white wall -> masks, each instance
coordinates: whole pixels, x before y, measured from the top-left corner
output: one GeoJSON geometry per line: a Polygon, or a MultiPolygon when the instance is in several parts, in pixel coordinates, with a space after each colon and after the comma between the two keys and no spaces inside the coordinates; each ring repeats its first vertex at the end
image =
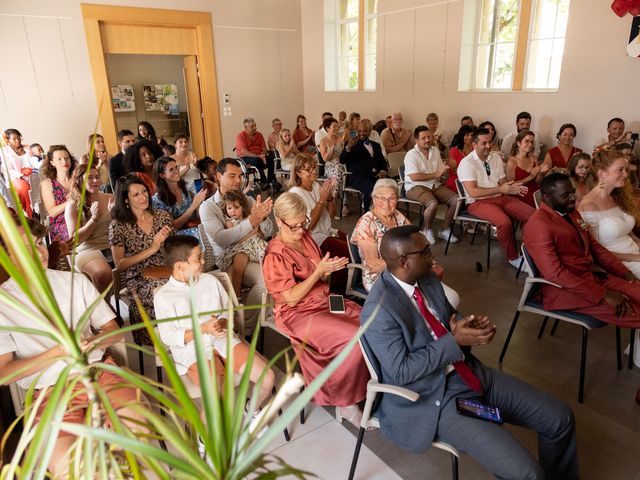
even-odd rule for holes
{"type": "MultiPolygon", "coordinates": [[[[42,144],[65,143],[78,155],[84,151],[86,137],[96,126],[97,108],[80,7],[79,0],[31,1],[3,0],[0,4],[0,40],[4,61],[0,73],[0,129],[17,128],[22,132],[25,142],[38,142],[42,144]]],[[[220,106],[224,92],[231,95],[232,117],[221,117],[224,154],[231,154],[235,134],[242,129],[242,117],[253,115],[263,133],[269,134],[271,118],[279,116],[290,126],[303,108],[300,15],[299,0],[185,0],[178,2],[167,0],[101,0],[95,3],[128,6],[191,10],[211,13],[214,30],[214,44],[220,106]]]]}
{"type": "Polygon", "coordinates": [[[323,22],[323,1],[301,0],[303,42],[304,104],[312,125],[317,125],[322,111],[355,111],[376,121],[397,110],[404,112],[405,124],[411,128],[424,122],[427,112],[436,111],[445,129],[453,133],[459,126],[460,117],[469,113],[477,124],[486,119],[493,120],[501,137],[514,129],[515,115],[525,109],[533,115],[533,128],[547,145],[554,145],[557,128],[564,122],[574,122],[578,130],[576,144],[590,152],[595,139],[605,133],[607,121],[614,116],[621,116],[636,131],[640,130],[640,61],[625,56],[631,17],[619,18],[613,14],[608,1],[572,0],[559,91],[554,93],[514,92],[491,93],[457,92],[464,1],[456,0],[447,3],[434,0],[379,0],[377,87],[376,92],[325,92],[323,81],[323,22]],[[389,10],[409,10],[385,15],[389,10]],[[430,3],[435,6],[419,8],[430,3]]]}

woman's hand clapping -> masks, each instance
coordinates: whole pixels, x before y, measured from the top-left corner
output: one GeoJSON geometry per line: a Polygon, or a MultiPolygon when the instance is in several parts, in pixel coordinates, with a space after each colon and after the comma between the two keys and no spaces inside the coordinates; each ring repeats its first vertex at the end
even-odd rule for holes
{"type": "Polygon", "coordinates": [[[327,253],[320,261],[316,266],[316,272],[320,274],[323,278],[331,273],[345,268],[348,262],[348,259],[344,257],[331,257],[328,251],[327,253]]]}

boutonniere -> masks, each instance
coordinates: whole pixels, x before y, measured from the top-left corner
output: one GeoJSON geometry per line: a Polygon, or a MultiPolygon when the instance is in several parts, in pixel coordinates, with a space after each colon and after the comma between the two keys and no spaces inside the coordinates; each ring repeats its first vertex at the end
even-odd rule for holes
{"type": "Polygon", "coordinates": [[[576,219],[576,222],[578,226],[582,231],[587,232],[590,228],[590,224],[586,222],[582,219],[576,219]]]}

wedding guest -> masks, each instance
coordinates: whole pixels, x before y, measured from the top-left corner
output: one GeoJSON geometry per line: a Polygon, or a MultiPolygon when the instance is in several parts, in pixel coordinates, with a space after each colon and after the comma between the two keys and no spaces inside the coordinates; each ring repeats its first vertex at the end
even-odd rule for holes
{"type": "Polygon", "coordinates": [[[495,126],[491,121],[484,121],[476,128],[483,128],[487,129],[490,133],[491,137],[491,152],[495,152],[499,154],[504,161],[508,160],[508,156],[504,158],[501,150],[501,146],[502,140],[498,136],[495,126]]]}
{"type": "Polygon", "coordinates": [[[449,151],[449,161],[448,163],[450,170],[446,180],[446,186],[455,193],[457,193],[456,181],[457,177],[457,168],[462,159],[468,155],[473,151],[473,145],[472,140],[475,127],[468,125],[462,125],[455,136],[449,151]]]}
{"type": "MultiPolygon", "coordinates": [[[[166,238],[173,232],[173,219],[169,213],[162,210],[153,210],[148,190],[144,182],[134,174],[127,174],[116,181],[115,204],[111,211],[112,221],[109,227],[109,241],[115,266],[119,270],[123,272],[125,277],[124,284],[130,294],[137,294],[142,306],[150,317],[155,318],[153,306],[153,291],[166,282],[166,278],[154,278],[144,275],[144,269],[166,265],[160,250],[166,238]]],[[[132,331],[135,342],[139,345],[152,345],[152,343],[145,328],[132,331]]],[[[129,312],[129,320],[131,324],[141,323],[142,318],[137,306],[132,303],[129,312]]]]}
{"type": "Polygon", "coordinates": [[[109,193],[111,188],[110,184],[109,171],[108,165],[112,157],[107,151],[103,136],[101,134],[93,133],[88,136],[87,143],[87,151],[81,158],[79,164],[88,164],[90,155],[93,151],[92,167],[94,167],[98,170],[100,177],[100,187],[102,191],[109,193]]]}
{"type": "Polygon", "coordinates": [[[314,138],[314,131],[307,127],[307,118],[303,115],[298,115],[296,119],[296,127],[293,132],[293,139],[299,151],[306,153],[313,154],[316,150],[314,138]]]}
{"type": "Polygon", "coordinates": [[[570,123],[565,123],[560,127],[556,136],[558,140],[558,145],[550,149],[546,154],[543,162],[549,169],[554,168],[562,168],[566,169],[571,158],[577,153],[583,151],[572,144],[577,133],[576,127],[570,123]]]}
{"type": "MultiPolygon", "coordinates": [[[[27,147],[22,144],[22,135],[17,129],[9,128],[4,131],[4,137],[7,145],[2,148],[3,158],[3,162],[8,170],[9,177],[5,179],[6,185],[12,184],[17,194],[23,209],[28,217],[31,217],[33,213],[29,195],[30,188],[29,177],[32,171],[31,162],[31,153],[27,147]]],[[[6,174],[5,167],[3,164],[2,173],[6,174]]]]}
{"type": "Polygon", "coordinates": [[[176,162],[179,168],[179,173],[181,178],[192,191],[193,189],[194,180],[200,180],[201,176],[196,166],[197,158],[190,145],[190,137],[186,134],[182,133],[177,135],[174,140],[176,152],[172,157],[176,162]]]}
{"type": "Polygon", "coordinates": [[[283,122],[278,118],[274,118],[272,121],[272,125],[273,131],[269,135],[267,139],[267,150],[271,151],[275,150],[277,141],[281,131],[283,127],[283,122]]]}
{"type": "Polygon", "coordinates": [[[132,131],[125,129],[118,131],[117,140],[120,150],[120,151],[109,160],[109,170],[110,182],[112,189],[115,189],[115,184],[118,179],[126,173],[124,163],[124,155],[127,149],[136,142],[136,137],[132,131]]]}
{"type": "Polygon", "coordinates": [[[42,179],[40,185],[42,200],[49,217],[50,238],[54,241],[58,240],[62,241],[70,239],[65,220],[65,210],[68,201],[67,197],[71,189],[73,173],[76,167],[77,162],[65,145],[51,145],[42,166],[41,173],[42,179]]]}
{"type": "Polygon", "coordinates": [[[581,152],[574,155],[569,162],[567,170],[572,184],[575,189],[576,203],[576,207],[579,207],[581,201],[594,187],[596,183],[592,167],[592,161],[590,156],[587,153],[581,152]]]}
{"type": "MultiPolygon", "coordinates": [[[[516,132],[511,132],[504,137],[500,145],[503,159],[508,159],[510,156],[511,149],[518,133],[524,130],[528,130],[531,131],[532,118],[529,112],[523,111],[518,114],[516,118],[516,132]]],[[[536,141],[533,154],[536,159],[539,159],[542,145],[540,142],[536,141]]]]}
{"type": "Polygon", "coordinates": [[[431,138],[433,144],[440,152],[441,157],[444,159],[448,157],[448,150],[449,140],[447,134],[440,128],[438,115],[432,112],[427,115],[426,120],[427,125],[429,129],[431,138]]]}
{"type": "Polygon", "coordinates": [[[198,208],[206,198],[207,192],[203,189],[196,193],[188,190],[184,181],[179,174],[179,168],[175,160],[169,157],[162,157],[155,161],[153,172],[153,177],[156,187],[156,191],[152,197],[152,205],[154,210],[163,210],[169,213],[173,219],[173,228],[177,233],[192,236],[199,239],[198,226],[200,222],[198,215],[198,208]]]}
{"type": "MultiPolygon", "coordinates": [[[[336,209],[336,199],[333,195],[335,188],[335,179],[329,179],[321,184],[317,181],[318,175],[318,168],[314,158],[303,154],[297,154],[291,173],[291,186],[289,191],[298,195],[302,198],[307,208],[307,215],[310,220],[308,230],[323,254],[329,253],[334,257],[348,257],[349,253],[345,233],[338,230],[335,237],[333,233],[331,218],[335,217],[336,209]]],[[[347,270],[341,270],[331,274],[331,291],[335,293],[344,294],[347,280],[347,270]]]]}
{"type": "Polygon", "coordinates": [[[31,143],[29,147],[29,151],[31,156],[30,161],[30,165],[35,171],[39,170],[44,159],[45,153],[43,147],[38,143],[31,143]]]}
{"type": "Polygon", "coordinates": [[[300,153],[297,147],[289,129],[284,128],[280,130],[276,143],[276,148],[280,161],[281,169],[285,171],[290,171],[294,158],[300,153]]]}
{"type": "Polygon", "coordinates": [[[151,196],[156,192],[156,186],[153,180],[153,167],[156,159],[160,157],[160,147],[153,143],[146,140],[139,140],[126,150],[124,158],[125,172],[134,174],[143,180],[151,196]]]}
{"type": "Polygon", "coordinates": [[[511,155],[505,167],[507,180],[509,182],[516,182],[520,183],[527,188],[526,194],[517,196],[519,199],[531,206],[535,208],[534,193],[539,190],[539,184],[544,176],[551,168],[545,163],[539,165],[533,154],[535,138],[535,134],[527,130],[524,130],[518,133],[511,150],[511,155]]]}
{"type": "Polygon", "coordinates": [[[384,147],[386,152],[390,153],[399,152],[405,152],[409,150],[413,147],[413,141],[411,131],[403,126],[403,115],[399,112],[394,112],[391,116],[391,126],[382,131],[380,135],[381,139],[381,143],[384,147]]]}
{"type": "Polygon", "coordinates": [[[69,195],[69,200],[66,204],[64,216],[69,238],[73,239],[77,230],[78,237],[75,252],[75,270],[88,275],[95,287],[101,292],[107,289],[112,280],[111,252],[108,236],[111,219],[110,211],[112,199],[112,195],[100,191],[101,184],[99,172],[95,167],[88,168],[88,164],[81,164],[74,171],[73,181],[69,195]],[[81,211],[80,222],[78,225],[78,215],[80,208],[82,189],[86,184],[86,192],[81,211]]]}
{"type": "Polygon", "coordinates": [[[164,140],[162,134],[158,137],[156,134],[155,128],[149,122],[145,121],[140,121],[138,124],[138,140],[145,139],[149,141],[157,143],[161,147],[167,146],[167,142],[164,140]]]}
{"type": "MultiPolygon", "coordinates": [[[[342,191],[343,179],[346,171],[345,167],[340,161],[340,156],[343,150],[344,146],[342,139],[338,132],[338,121],[333,118],[328,118],[323,121],[323,127],[328,135],[322,139],[319,144],[319,151],[325,166],[325,178],[335,179],[336,197],[339,199],[342,191]]],[[[342,216],[347,216],[350,212],[345,204],[343,207],[342,216]]]]}
{"type": "MultiPolygon", "coordinates": [[[[474,125],[472,117],[466,115],[461,118],[460,123],[460,127],[465,126],[472,126],[474,125]]],[[[450,148],[459,143],[458,136],[457,132],[453,137],[450,144],[450,148]]]]}
{"type": "MultiPolygon", "coordinates": [[[[344,269],[349,260],[344,257],[331,257],[328,253],[323,256],[307,229],[308,225],[307,208],[302,198],[295,193],[285,192],[276,201],[274,207],[278,233],[269,243],[263,265],[265,283],[275,302],[274,311],[277,328],[289,336],[307,384],[313,381],[316,377],[356,334],[359,324],[360,306],[345,298],[345,313],[330,313],[327,298],[329,293],[328,278],[334,272],[344,269]]],[[[365,397],[369,374],[360,349],[353,349],[343,362],[314,396],[314,404],[336,406],[337,421],[347,420],[358,428],[362,415],[357,404],[365,397]]]]}

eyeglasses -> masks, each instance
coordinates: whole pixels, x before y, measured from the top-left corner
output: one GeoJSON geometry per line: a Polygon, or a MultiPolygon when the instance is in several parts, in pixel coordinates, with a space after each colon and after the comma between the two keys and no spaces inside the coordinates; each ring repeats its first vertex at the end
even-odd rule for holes
{"type": "Polygon", "coordinates": [[[491,176],[491,170],[490,166],[488,162],[484,162],[484,167],[487,175],[490,176],[491,176]]]}
{"type": "Polygon", "coordinates": [[[408,252],[401,255],[399,256],[402,257],[406,257],[410,255],[418,254],[424,257],[428,258],[433,256],[429,244],[427,244],[424,249],[416,251],[408,252]]]}
{"type": "Polygon", "coordinates": [[[288,227],[289,230],[293,233],[297,232],[301,230],[306,230],[310,224],[310,220],[309,217],[306,217],[306,220],[301,224],[294,225],[290,225],[282,219],[280,219],[281,222],[288,227]]]}
{"type": "Polygon", "coordinates": [[[379,201],[382,202],[389,204],[390,204],[397,201],[398,199],[398,197],[396,196],[386,197],[378,195],[374,195],[374,198],[379,201]]]}
{"type": "Polygon", "coordinates": [[[312,167],[302,168],[299,170],[304,171],[305,171],[309,173],[314,173],[318,171],[318,167],[316,166],[312,167]]]}

